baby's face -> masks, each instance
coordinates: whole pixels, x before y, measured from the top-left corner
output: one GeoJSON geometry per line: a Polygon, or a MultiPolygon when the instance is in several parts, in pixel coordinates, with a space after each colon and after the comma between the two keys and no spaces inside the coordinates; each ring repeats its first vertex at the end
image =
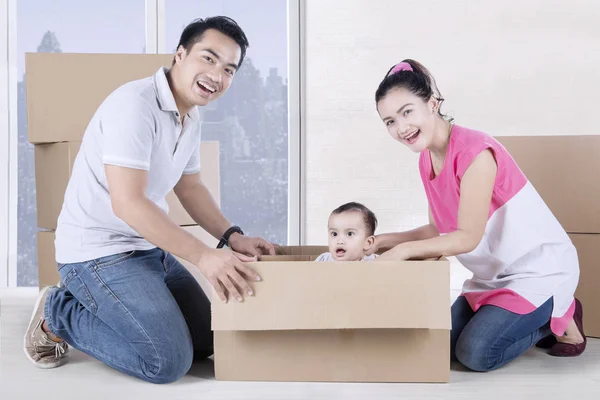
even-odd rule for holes
{"type": "Polygon", "coordinates": [[[359,212],[351,211],[339,214],[335,214],[330,216],[328,224],[329,232],[329,250],[333,258],[337,261],[360,261],[370,247],[372,240],[372,236],[368,236],[362,214],[359,212]]]}

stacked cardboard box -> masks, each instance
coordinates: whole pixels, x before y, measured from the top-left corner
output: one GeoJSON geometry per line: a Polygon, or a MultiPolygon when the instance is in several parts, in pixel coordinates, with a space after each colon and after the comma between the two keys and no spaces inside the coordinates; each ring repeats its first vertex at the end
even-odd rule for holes
{"type": "Polygon", "coordinates": [[[600,207],[597,202],[600,195],[600,157],[600,136],[572,136],[534,136],[496,137],[510,153],[569,235],[578,252],[580,267],[580,278],[576,296],[582,302],[584,311],[584,327],[587,336],[600,337],[600,263],[596,254],[600,246],[600,207]]]}
{"type": "MultiPolygon", "coordinates": [[[[65,191],[86,127],[101,102],[114,90],[126,82],[151,76],[162,66],[170,66],[172,55],[128,54],[75,54],[53,53],[27,53],[26,58],[28,138],[34,146],[37,212],[38,236],[38,266],[40,287],[55,284],[59,281],[54,254],[54,232],[63,202],[65,191]]],[[[217,203],[220,204],[219,157],[219,142],[201,142],[202,178],[217,203]]],[[[216,240],[197,225],[184,209],[174,193],[170,192],[166,199],[169,206],[169,216],[179,225],[184,227],[210,245],[216,245],[216,240]]],[[[196,274],[202,284],[206,287],[202,277],[196,274]]]]}

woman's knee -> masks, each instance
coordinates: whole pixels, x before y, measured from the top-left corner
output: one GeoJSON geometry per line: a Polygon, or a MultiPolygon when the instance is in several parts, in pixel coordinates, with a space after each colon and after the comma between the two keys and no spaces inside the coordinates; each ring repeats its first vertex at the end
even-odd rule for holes
{"type": "Polygon", "coordinates": [[[475,338],[465,337],[461,336],[458,340],[454,351],[454,355],[459,362],[470,370],[478,372],[487,372],[499,367],[500,365],[501,358],[493,356],[493,352],[491,346],[487,341],[477,340],[475,338]]]}

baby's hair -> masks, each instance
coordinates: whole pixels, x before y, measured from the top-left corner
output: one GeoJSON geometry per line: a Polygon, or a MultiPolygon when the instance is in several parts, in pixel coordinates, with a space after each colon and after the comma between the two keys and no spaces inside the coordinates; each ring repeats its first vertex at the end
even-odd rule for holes
{"type": "Polygon", "coordinates": [[[364,222],[366,226],[368,236],[374,235],[377,227],[378,222],[376,216],[372,211],[362,204],[355,202],[351,202],[344,204],[337,208],[332,212],[332,215],[337,214],[341,214],[347,212],[360,212],[363,216],[364,222]]]}

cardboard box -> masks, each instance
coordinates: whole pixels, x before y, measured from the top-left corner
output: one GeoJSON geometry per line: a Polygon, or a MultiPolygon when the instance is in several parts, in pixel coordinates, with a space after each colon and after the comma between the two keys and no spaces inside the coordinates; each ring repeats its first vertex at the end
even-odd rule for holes
{"type": "Polygon", "coordinates": [[[127,82],[151,76],[156,73],[161,66],[170,66],[173,58],[172,54],[80,54],[58,53],[25,53],[28,136],[31,143],[45,143],[75,141],[81,141],[89,122],[99,106],[110,93],[127,82]]]}
{"type": "MultiPolygon", "coordinates": [[[[450,374],[450,296],[449,260],[436,261],[316,263],[311,261],[250,262],[264,280],[253,284],[255,296],[246,298],[243,303],[214,301],[212,325],[215,336],[215,375],[220,380],[370,382],[448,382],[450,374]]],[[[283,256],[316,256],[324,247],[309,250],[290,246],[283,256]]]]}
{"type": "MultiPolygon", "coordinates": [[[[40,144],[34,146],[36,182],[36,192],[38,227],[44,229],[56,229],[57,220],[62,207],[65,192],[75,159],[82,142],[60,142],[62,143],[40,144]]],[[[220,204],[220,179],[219,142],[201,142],[201,149],[202,179],[217,203],[220,204]]],[[[183,207],[172,190],[166,198],[169,209],[169,216],[179,225],[184,226],[196,224],[183,207]]]]}
{"type": "Polygon", "coordinates": [[[40,145],[34,145],[35,180],[36,186],[37,220],[38,227],[44,229],[56,229],[57,221],[59,215],[63,204],[65,192],[72,171],[74,160],[80,149],[81,142],[68,142],[63,143],[40,145]]]}
{"type": "Polygon", "coordinates": [[[55,231],[38,231],[37,234],[38,260],[38,280],[39,290],[46,286],[50,286],[57,285],[60,280],[57,263],[56,263],[54,242],[55,238],[55,231]]]}
{"type": "MultiPolygon", "coordinates": [[[[51,285],[56,285],[60,280],[55,257],[55,248],[54,244],[55,238],[55,231],[37,231],[38,258],[38,265],[39,287],[41,289],[46,286],[51,285]]],[[[175,257],[188,268],[192,274],[198,281],[203,290],[209,295],[212,291],[212,287],[198,269],[185,260],[175,257]]],[[[183,228],[202,240],[202,241],[213,248],[219,242],[199,226],[187,226],[183,228]]]]}
{"type": "Polygon", "coordinates": [[[510,153],[566,231],[572,233],[600,233],[600,208],[597,203],[600,196],[600,179],[596,178],[600,171],[600,136],[570,136],[525,136],[495,137],[510,153]]]}
{"type": "Polygon", "coordinates": [[[598,259],[598,249],[600,249],[600,234],[571,234],[569,235],[577,250],[580,264],[580,278],[577,290],[575,295],[581,302],[583,307],[584,325],[584,329],[586,336],[600,338],[600,262],[598,259]]]}
{"type": "MultiPolygon", "coordinates": [[[[217,205],[220,205],[220,155],[219,142],[215,141],[203,141],[200,146],[201,168],[201,175],[202,181],[213,197],[217,205]]],[[[168,215],[180,226],[189,226],[196,225],[196,223],[185,210],[175,194],[172,190],[166,197],[166,199],[169,209],[168,215]]]]}

